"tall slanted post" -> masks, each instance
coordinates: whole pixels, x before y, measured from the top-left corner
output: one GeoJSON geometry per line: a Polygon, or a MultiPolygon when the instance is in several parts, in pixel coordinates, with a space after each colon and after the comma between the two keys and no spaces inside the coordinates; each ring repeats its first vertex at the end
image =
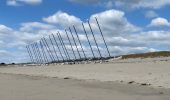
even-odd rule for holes
{"type": "Polygon", "coordinates": [[[26,46],[27,51],[31,61],[31,63],[34,63],[34,60],[33,60],[31,52],[30,53],[29,48],[30,47],[26,46]]]}
{"type": "Polygon", "coordinates": [[[47,51],[49,56],[51,60],[52,63],[54,61],[51,55],[46,43],[44,39],[45,38],[40,39],[42,40],[42,43],[45,47],[46,51],[47,51]]]}
{"type": "Polygon", "coordinates": [[[93,57],[94,58],[95,58],[94,51],[93,53],[92,45],[91,44],[88,36],[83,23],[82,22],[83,29],[86,37],[88,41],[88,43],[90,47],[93,57]]]}
{"type": "Polygon", "coordinates": [[[60,54],[63,61],[64,63],[65,60],[63,56],[58,43],[54,35],[55,34],[52,34],[53,40],[54,38],[55,43],[57,46],[60,54]]]}
{"type": "Polygon", "coordinates": [[[65,28],[66,35],[70,45],[74,56],[75,60],[77,59],[72,45],[68,34],[66,29],[65,28]]]}
{"type": "Polygon", "coordinates": [[[53,48],[55,54],[58,61],[59,63],[59,57],[58,56],[55,48],[52,40],[49,34],[49,38],[53,48]]]}
{"type": "Polygon", "coordinates": [[[60,33],[59,31],[58,34],[62,43],[63,46],[67,56],[67,57],[70,62],[70,56],[67,50],[66,46],[60,33]]]}
{"type": "Polygon", "coordinates": [[[74,42],[74,44],[78,53],[80,59],[82,59],[82,58],[79,51],[74,37],[72,31],[70,27],[69,26],[69,30],[71,34],[72,38],[74,42]]]}
{"type": "Polygon", "coordinates": [[[41,39],[40,41],[40,45],[42,52],[45,63],[49,63],[49,61],[45,51],[44,48],[42,41],[41,39]]]}
{"type": "Polygon", "coordinates": [[[74,25],[73,24],[73,28],[75,32],[80,45],[82,51],[85,59],[87,59],[83,48],[80,40],[76,29],[74,25]]]}
{"type": "Polygon", "coordinates": [[[100,27],[97,17],[95,17],[95,19],[97,23],[99,29],[103,40],[108,53],[109,57],[111,57],[110,51],[109,51],[108,47],[104,38],[104,36],[100,27]]]}
{"type": "Polygon", "coordinates": [[[38,56],[40,60],[40,64],[44,63],[43,62],[42,56],[40,52],[40,50],[38,46],[37,42],[35,42],[35,45],[38,56]]]}
{"type": "Polygon", "coordinates": [[[33,50],[35,57],[37,62],[35,63],[39,64],[40,63],[39,58],[35,49],[34,44],[35,43],[31,44],[31,46],[33,50]]]}
{"type": "Polygon", "coordinates": [[[96,39],[94,35],[94,33],[90,24],[89,20],[88,19],[88,24],[92,35],[96,45],[100,58],[102,58],[102,56],[98,45],[96,39]]]}
{"type": "Polygon", "coordinates": [[[57,34],[58,38],[63,51],[66,58],[66,61],[70,60],[69,59],[67,56],[67,54],[64,48],[64,46],[60,37],[58,33],[57,34]]]}

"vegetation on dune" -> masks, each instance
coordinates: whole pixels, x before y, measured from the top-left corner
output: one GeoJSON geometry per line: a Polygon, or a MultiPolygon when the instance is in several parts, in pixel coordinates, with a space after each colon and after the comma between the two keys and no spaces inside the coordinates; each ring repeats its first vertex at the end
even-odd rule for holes
{"type": "Polygon", "coordinates": [[[0,63],[0,67],[1,66],[7,65],[4,63],[0,63]]]}
{"type": "Polygon", "coordinates": [[[159,52],[152,52],[146,53],[134,54],[124,55],[123,54],[122,59],[135,58],[149,58],[162,57],[169,57],[170,55],[170,51],[161,51],[159,52]]]}

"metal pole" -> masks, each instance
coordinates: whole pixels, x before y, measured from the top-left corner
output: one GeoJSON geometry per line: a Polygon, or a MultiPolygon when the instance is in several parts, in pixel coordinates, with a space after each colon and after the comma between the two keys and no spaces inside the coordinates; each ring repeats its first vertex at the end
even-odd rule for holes
{"type": "Polygon", "coordinates": [[[78,39],[79,43],[84,55],[85,59],[87,59],[83,48],[80,40],[76,29],[74,25],[73,26],[74,30],[78,39]]]}
{"type": "Polygon", "coordinates": [[[46,49],[46,51],[47,51],[50,58],[53,63],[53,59],[51,55],[50,56],[50,51],[49,51],[44,39],[45,38],[42,38],[42,42],[44,45],[46,49]]]}
{"type": "Polygon", "coordinates": [[[95,17],[98,27],[102,36],[102,38],[106,47],[107,51],[109,55],[110,58],[111,56],[111,55],[109,51],[108,47],[105,40],[101,29],[97,18],[95,17]]]}
{"type": "Polygon", "coordinates": [[[97,47],[98,53],[99,51],[100,58],[102,58],[101,52],[100,51],[96,40],[92,29],[89,21],[88,20],[88,24],[90,28],[91,32],[93,36],[93,38],[97,47]]]}
{"type": "Polygon", "coordinates": [[[64,45],[60,36],[59,32],[58,31],[57,35],[61,45],[64,52],[64,54],[67,60],[69,60],[68,55],[67,57],[67,52],[65,50],[64,45]]]}
{"type": "Polygon", "coordinates": [[[32,46],[32,44],[30,44],[30,51],[32,51],[33,59],[34,59],[34,63],[38,63],[37,62],[36,56],[34,50],[32,46]]]}
{"type": "Polygon", "coordinates": [[[40,39],[40,44],[43,56],[44,56],[44,61],[48,63],[49,62],[47,56],[43,47],[43,45],[40,39]]]}
{"type": "Polygon", "coordinates": [[[43,58],[40,52],[40,50],[36,41],[35,46],[36,48],[40,59],[41,63],[43,63],[43,59],[41,58],[43,58]]]}
{"type": "Polygon", "coordinates": [[[27,45],[26,48],[31,61],[33,63],[32,57],[29,51],[27,45]]]}
{"type": "Polygon", "coordinates": [[[36,51],[34,46],[34,42],[33,44],[31,44],[36,57],[37,63],[39,63],[39,59],[36,51]]]}
{"type": "Polygon", "coordinates": [[[53,60],[54,62],[55,60],[55,59],[51,51],[52,51],[50,48],[50,47],[46,39],[44,37],[44,40],[48,49],[49,49],[49,53],[50,53],[53,60]]]}
{"type": "Polygon", "coordinates": [[[62,37],[61,36],[60,32],[58,32],[59,35],[62,43],[66,52],[67,55],[70,61],[70,56],[68,52],[64,42],[62,37]]]}
{"type": "Polygon", "coordinates": [[[35,42],[33,45],[34,45],[35,51],[36,51],[39,62],[40,65],[41,63],[41,59],[38,53],[35,42]]]}
{"type": "Polygon", "coordinates": [[[74,57],[76,60],[76,56],[74,51],[69,37],[66,29],[65,30],[66,34],[69,41],[69,43],[71,47],[74,57]]]}
{"type": "Polygon", "coordinates": [[[89,44],[93,57],[94,59],[95,57],[91,44],[86,31],[83,23],[82,24],[84,31],[85,34],[89,44]]]}
{"type": "Polygon", "coordinates": [[[49,38],[51,43],[56,56],[59,63],[59,58],[56,52],[56,50],[53,43],[51,38],[49,34],[49,38]]]}
{"type": "Polygon", "coordinates": [[[33,57],[33,53],[32,53],[30,48],[29,45],[27,46],[32,58],[33,62],[34,64],[35,62],[33,57]]]}
{"type": "Polygon", "coordinates": [[[72,32],[70,27],[69,26],[69,30],[73,39],[75,45],[79,56],[81,60],[81,55],[80,54],[75,40],[72,32]]]}
{"type": "Polygon", "coordinates": [[[52,53],[49,45],[48,44],[46,39],[44,38],[43,37],[45,44],[46,42],[46,45],[49,51],[49,55],[50,53],[53,60],[54,62],[55,60],[55,59],[52,53]]]}
{"type": "Polygon", "coordinates": [[[54,34],[52,34],[54,40],[56,45],[57,45],[59,52],[63,60],[64,63],[64,58],[61,51],[59,47],[59,44],[58,44],[56,39],[55,38],[54,34]]]}

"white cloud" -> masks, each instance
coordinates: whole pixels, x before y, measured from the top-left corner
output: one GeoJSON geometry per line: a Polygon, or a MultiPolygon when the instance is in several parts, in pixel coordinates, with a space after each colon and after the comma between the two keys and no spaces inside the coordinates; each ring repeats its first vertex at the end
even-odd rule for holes
{"type": "Polygon", "coordinates": [[[38,22],[28,22],[26,23],[22,23],[20,29],[20,31],[24,31],[29,32],[41,29],[43,29],[47,30],[57,28],[55,26],[51,25],[38,22]]]}
{"type": "Polygon", "coordinates": [[[0,56],[3,57],[1,56],[6,56],[10,54],[8,52],[4,50],[0,50],[0,56]]]}
{"type": "Polygon", "coordinates": [[[71,2],[83,4],[98,4],[96,5],[103,4],[107,4],[104,6],[109,7],[107,6],[111,7],[113,5],[117,7],[124,8],[129,8],[133,9],[140,8],[147,8],[158,9],[164,6],[169,5],[170,5],[170,0],[153,0],[155,1],[151,0],[70,0],[71,2]]]}
{"type": "Polygon", "coordinates": [[[158,9],[162,7],[170,4],[170,1],[168,0],[153,0],[155,1],[149,0],[116,0],[115,3],[116,6],[123,7],[123,6],[129,8],[149,8],[158,9]]]}
{"type": "Polygon", "coordinates": [[[100,23],[102,26],[103,31],[105,31],[105,34],[115,35],[120,34],[118,35],[122,34],[126,34],[140,31],[140,28],[134,25],[133,25],[129,22],[128,21],[125,16],[125,13],[121,11],[112,9],[113,10],[108,10],[100,13],[94,14],[90,17],[90,19],[92,23],[92,24],[95,28],[96,22],[94,20],[95,16],[96,17],[98,18],[100,23]]]}
{"type": "Polygon", "coordinates": [[[101,1],[99,0],[69,0],[69,1],[82,4],[95,4],[101,1]]]}
{"type": "Polygon", "coordinates": [[[155,11],[149,10],[151,11],[147,11],[145,14],[145,17],[148,18],[153,18],[158,17],[158,15],[155,11]]]}
{"type": "MultiPolygon", "coordinates": [[[[111,9],[113,10],[109,10],[94,14],[93,14],[89,17],[95,36],[97,40],[97,43],[99,43],[99,47],[103,55],[106,55],[107,51],[103,48],[104,46],[101,36],[99,36],[99,31],[96,23],[93,17],[97,17],[105,38],[108,45],[109,49],[112,53],[112,55],[118,55],[130,53],[135,53],[148,52],[152,51],[170,49],[170,32],[168,31],[149,31],[143,32],[140,27],[138,27],[130,23],[127,19],[124,12],[119,10],[117,10],[111,9]]],[[[4,25],[0,25],[0,44],[1,50],[0,50],[2,57],[0,58],[0,62],[10,61],[11,62],[17,61],[18,63],[23,57],[24,61],[28,61],[29,57],[26,51],[25,47],[27,44],[35,42],[41,38],[44,37],[48,38],[48,35],[52,33],[57,33],[55,32],[60,31],[67,48],[69,48],[69,53],[72,53],[67,38],[63,29],[66,28],[68,29],[68,26],[75,24],[76,28],[77,28],[80,39],[87,54],[91,54],[90,49],[88,45],[87,40],[80,24],[81,24],[81,19],[73,15],[69,15],[68,13],[59,11],[55,14],[43,19],[43,21],[47,22],[48,23],[34,22],[21,23],[21,27],[18,29],[13,29],[4,25]],[[6,58],[7,59],[2,59],[2,58],[6,58]]],[[[87,22],[84,22],[91,43],[96,54],[97,54],[97,52],[96,47],[89,29],[87,22]]],[[[81,50],[79,43],[78,46],[79,50],[81,50]]],[[[73,45],[73,42],[72,38],[71,37],[72,45],[73,45]]],[[[74,50],[76,51],[76,47],[74,46],[74,50]]],[[[47,38],[47,42],[49,42],[50,44],[50,42],[47,38]]],[[[76,37],[76,42],[77,41],[78,41],[76,37]]],[[[69,35],[71,38],[70,34],[69,35]]]]}
{"type": "Polygon", "coordinates": [[[149,31],[145,32],[141,32],[140,34],[136,35],[133,37],[131,38],[135,38],[134,37],[139,40],[146,41],[150,41],[148,42],[153,41],[159,41],[159,42],[163,41],[161,42],[165,41],[169,41],[170,36],[170,32],[168,31],[149,31]]]}
{"type": "Polygon", "coordinates": [[[105,6],[106,4],[106,8],[112,8],[114,5],[112,1],[107,1],[109,2],[106,2],[105,6]]]}
{"type": "Polygon", "coordinates": [[[8,32],[12,30],[12,29],[4,25],[0,24],[0,34],[8,32]]]}
{"type": "Polygon", "coordinates": [[[164,18],[159,17],[154,19],[153,19],[149,25],[149,27],[161,27],[164,26],[162,27],[169,26],[170,26],[170,22],[168,22],[168,20],[164,18]]]}
{"type": "Polygon", "coordinates": [[[8,0],[7,3],[7,5],[12,6],[18,6],[20,5],[16,2],[18,1],[12,0],[8,0]]]}
{"type": "Polygon", "coordinates": [[[7,0],[6,4],[7,2],[7,5],[12,6],[19,6],[24,4],[33,5],[37,5],[42,3],[42,0],[7,0]]]}
{"type": "MultiPolygon", "coordinates": [[[[98,30],[97,25],[96,27],[96,22],[94,20],[95,17],[99,18],[100,24],[104,26],[102,26],[104,31],[106,31],[106,33],[110,34],[110,32],[114,32],[110,35],[125,33],[134,32],[136,32],[140,30],[140,28],[136,26],[131,24],[126,18],[124,12],[117,10],[111,9],[113,10],[108,10],[103,12],[94,14],[90,16],[90,22],[92,25],[94,29],[94,31],[98,30]]],[[[54,24],[58,26],[65,27],[63,28],[68,28],[69,26],[76,25],[76,26],[79,31],[83,30],[81,26],[81,19],[74,16],[61,11],[60,11],[56,13],[55,14],[50,16],[46,18],[43,18],[43,22],[44,21],[48,23],[54,24]]],[[[85,27],[89,29],[87,23],[85,23],[85,27]]],[[[87,31],[89,31],[88,29],[87,31]]]]}
{"type": "Polygon", "coordinates": [[[74,24],[80,23],[82,21],[80,19],[72,15],[70,15],[64,12],[60,11],[59,11],[53,15],[50,16],[46,18],[43,18],[43,21],[54,24],[60,25],[64,27],[73,25],[74,24]]]}

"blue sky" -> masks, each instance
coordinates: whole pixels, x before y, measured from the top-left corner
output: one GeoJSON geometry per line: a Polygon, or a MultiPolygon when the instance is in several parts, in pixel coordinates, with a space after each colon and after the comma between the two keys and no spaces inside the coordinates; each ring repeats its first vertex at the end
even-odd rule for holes
{"type": "MultiPolygon", "coordinates": [[[[30,43],[35,42],[41,38],[56,32],[56,31],[60,30],[64,39],[65,34],[61,32],[66,28],[67,28],[73,24],[78,27],[78,30],[82,31],[79,28],[79,23],[84,22],[86,27],[86,20],[90,19],[93,26],[96,27],[92,17],[98,17],[110,49],[113,55],[118,55],[132,53],[148,52],[166,50],[170,50],[170,13],[167,12],[170,10],[170,0],[154,0],[156,1],[140,0],[137,1],[133,0],[71,0],[0,0],[0,62],[28,62],[29,58],[25,48],[26,45],[30,43]]],[[[84,44],[84,48],[88,53],[89,48],[85,46],[87,41],[84,36],[80,31],[79,35],[81,40],[84,44]]],[[[97,37],[97,30],[94,30],[97,37]]],[[[68,47],[69,50],[69,44],[68,47]]],[[[102,51],[102,45],[101,48],[102,51]]]]}

